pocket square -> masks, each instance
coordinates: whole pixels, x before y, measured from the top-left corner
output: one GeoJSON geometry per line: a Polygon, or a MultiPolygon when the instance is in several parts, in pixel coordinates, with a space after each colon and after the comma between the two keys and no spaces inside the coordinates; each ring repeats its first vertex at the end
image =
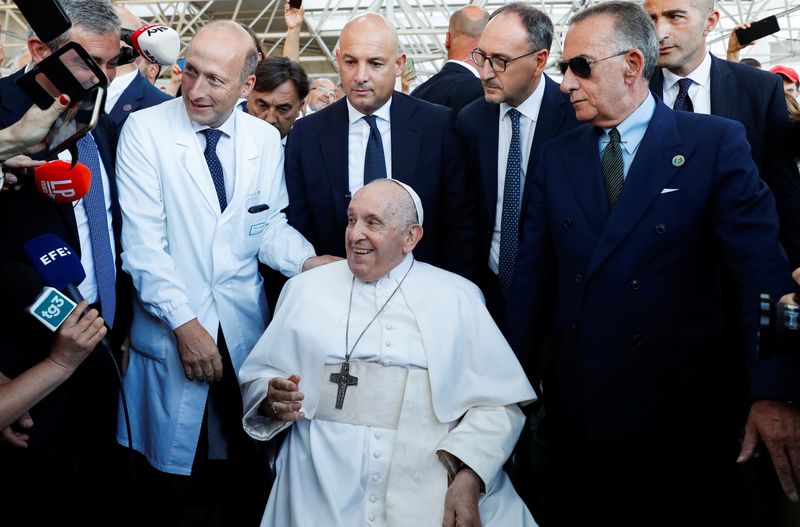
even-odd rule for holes
{"type": "Polygon", "coordinates": [[[673,192],[680,190],[676,188],[664,188],[661,192],[661,194],[665,194],[673,192]]]}

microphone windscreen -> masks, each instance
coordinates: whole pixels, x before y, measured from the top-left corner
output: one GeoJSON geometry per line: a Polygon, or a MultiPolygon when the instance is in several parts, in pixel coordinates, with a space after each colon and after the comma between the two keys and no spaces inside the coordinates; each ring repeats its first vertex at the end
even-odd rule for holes
{"type": "Polygon", "coordinates": [[[155,24],[142,27],[134,31],[131,36],[131,45],[147,60],[151,63],[168,66],[174,64],[178,57],[180,49],[180,37],[178,33],[170,27],[160,24],[155,24]]]}
{"type": "Polygon", "coordinates": [[[88,192],[91,185],[91,172],[85,164],[77,163],[71,170],[69,162],[59,160],[40,165],[34,169],[34,176],[36,187],[39,193],[57,202],[74,202],[84,197],[88,192]]]}
{"type": "Polygon", "coordinates": [[[44,234],[27,242],[24,247],[26,255],[47,286],[62,290],[68,285],[82,282],[86,276],[79,257],[74,252],[70,246],[55,234],[44,234]]]}

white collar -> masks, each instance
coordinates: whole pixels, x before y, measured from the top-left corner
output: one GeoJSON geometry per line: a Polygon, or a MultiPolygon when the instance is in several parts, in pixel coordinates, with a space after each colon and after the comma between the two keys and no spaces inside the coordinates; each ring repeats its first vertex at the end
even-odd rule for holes
{"type": "MultiPolygon", "coordinates": [[[[516,107],[516,108],[520,113],[533,122],[537,121],[542,101],[545,88],[545,76],[542,75],[536,88],[523,103],[516,107]]],[[[504,102],[500,104],[500,113],[501,119],[505,118],[506,114],[514,107],[504,102]]]]}
{"type": "MultiPolygon", "coordinates": [[[[228,137],[233,137],[233,133],[235,129],[235,124],[236,114],[241,113],[234,107],[225,122],[217,128],[219,130],[228,137]]],[[[202,125],[190,119],[189,119],[194,132],[198,133],[210,128],[208,125],[202,125]]]]}
{"type": "MultiPolygon", "coordinates": [[[[391,122],[390,115],[390,108],[392,100],[391,96],[386,103],[374,112],[371,114],[388,122],[391,122]]],[[[350,103],[349,99],[346,99],[347,109],[348,107],[349,124],[351,125],[366,116],[359,111],[350,103]]]]}
{"type": "Polygon", "coordinates": [[[455,59],[450,59],[445,62],[448,63],[454,63],[463,66],[475,75],[475,77],[480,78],[479,71],[471,64],[467,62],[455,59]]]}
{"type": "MultiPolygon", "coordinates": [[[[700,86],[708,86],[710,81],[711,61],[711,55],[707,52],[704,59],[697,68],[691,72],[684,78],[688,78],[700,86]]],[[[663,67],[664,85],[667,89],[671,89],[679,80],[683,78],[673,73],[667,69],[663,67]]]]}

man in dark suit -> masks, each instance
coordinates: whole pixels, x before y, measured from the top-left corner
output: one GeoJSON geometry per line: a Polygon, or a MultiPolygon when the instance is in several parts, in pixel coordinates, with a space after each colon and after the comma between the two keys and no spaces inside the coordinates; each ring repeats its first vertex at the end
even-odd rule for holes
{"type": "Polygon", "coordinates": [[[409,184],[418,192],[427,211],[425,239],[415,248],[415,257],[472,279],[477,266],[478,240],[475,198],[466,181],[463,165],[463,155],[454,125],[454,116],[450,110],[394,91],[395,80],[402,72],[406,59],[405,54],[399,52],[396,29],[379,15],[369,13],[352,19],[342,30],[337,59],[346,98],[296,122],[287,142],[285,174],[289,196],[288,219],[314,246],[318,254],[344,255],[341,234],[346,226],[348,201],[354,192],[373,179],[391,177],[409,184]]]}
{"type": "Polygon", "coordinates": [[[774,193],[780,221],[781,239],[793,267],[800,266],[800,179],[790,148],[790,125],[780,78],[767,72],[741,64],[716,58],[708,52],[705,41],[706,37],[719,21],[720,13],[714,7],[714,0],[646,0],[643,5],[656,25],[660,49],[657,69],[650,82],[651,91],[669,106],[678,109],[721,116],[741,122],[745,127],[753,158],[761,177],[774,193]]]}
{"type": "Polygon", "coordinates": [[[792,462],[799,454],[800,412],[784,402],[800,397],[800,365],[796,358],[763,361],[756,356],[758,293],[780,294],[790,289],[788,262],[778,240],[777,216],[772,195],[757,175],[742,125],[725,119],[673,111],[654,98],[647,87],[658,55],[658,39],[645,11],[636,4],[621,1],[597,4],[574,16],[564,42],[561,90],[570,95],[578,120],[590,122],[550,141],[542,151],[530,186],[515,277],[508,302],[506,331],[513,348],[522,359],[538,354],[546,329],[552,338],[543,391],[558,472],[553,490],[555,525],[740,525],[743,519],[736,470],[739,428],[747,415],[748,436],[740,455],[746,459],[752,441],[762,438],[791,479],[792,462]],[[748,353],[737,353],[725,346],[720,327],[722,289],[734,291],[748,353]],[[733,281],[721,282],[721,268],[727,268],[733,281]],[[554,292],[555,304],[546,300],[554,292]]]}
{"type": "Polygon", "coordinates": [[[478,71],[470,53],[477,45],[489,17],[488,13],[481,7],[476,5],[467,5],[452,14],[445,40],[448,59],[441,70],[411,92],[411,96],[449,107],[457,113],[465,106],[476,99],[484,95],[478,71]]]}
{"type": "Polygon", "coordinates": [[[481,237],[481,265],[479,282],[493,317],[500,325],[516,256],[521,198],[544,142],[578,125],[568,97],[560,93],[558,84],[542,73],[546,66],[553,34],[553,25],[548,16],[529,4],[517,2],[500,8],[493,13],[473,54],[479,67],[486,95],[468,105],[458,116],[457,127],[465,142],[466,166],[472,185],[478,190],[479,226],[481,237]],[[514,142],[515,126],[518,133],[518,141],[514,142]],[[504,231],[504,225],[513,225],[512,229],[504,231]]]}
{"type": "MultiPolygon", "coordinates": [[[[172,98],[151,84],[140,71],[141,62],[146,62],[143,57],[138,57],[132,64],[119,65],[116,69],[116,75],[108,90],[105,107],[106,112],[114,122],[118,133],[129,115],[135,111],[157,105],[172,98]]],[[[129,10],[117,5],[116,10],[123,28],[133,30],[138,29],[142,24],[138,17],[129,10]]]]}
{"type": "MultiPolygon", "coordinates": [[[[0,294],[3,298],[0,337],[3,343],[0,355],[0,370],[11,378],[47,356],[53,335],[24,312],[45,285],[26,259],[23,247],[27,241],[47,233],[58,235],[78,253],[88,277],[78,286],[84,298],[97,306],[112,329],[109,337],[116,351],[126,335],[130,317],[129,283],[120,267],[120,212],[116,197],[115,168],[116,131],[113,123],[104,115],[95,130],[78,143],[79,160],[92,169],[92,188],[82,201],[64,204],[52,202],[38,195],[33,185],[27,185],[18,191],[3,193],[0,199],[0,221],[8,227],[0,238],[0,294]]],[[[4,519],[16,524],[15,519],[35,526],[72,522],[99,525],[118,513],[114,496],[118,494],[120,468],[114,463],[117,383],[114,364],[102,349],[97,350],[79,367],[73,376],[30,411],[34,426],[25,432],[30,436],[27,450],[3,448],[0,461],[12,486],[6,485],[5,500],[15,506],[6,508],[4,519]]],[[[34,63],[40,61],[67,42],[76,42],[85,48],[111,80],[119,53],[119,20],[108,0],[64,0],[60,1],[74,26],[55,41],[46,43],[33,36],[28,43],[34,63]]],[[[19,119],[32,102],[15,84],[22,71],[0,81],[0,126],[5,127],[19,119]]]]}

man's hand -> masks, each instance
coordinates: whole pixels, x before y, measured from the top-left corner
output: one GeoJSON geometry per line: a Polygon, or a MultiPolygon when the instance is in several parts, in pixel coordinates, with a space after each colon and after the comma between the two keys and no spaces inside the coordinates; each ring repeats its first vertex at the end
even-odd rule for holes
{"type": "MultiPolygon", "coordinates": [[[[794,300],[794,293],[790,293],[783,296],[779,301],[786,304],[797,304],[794,300]]],[[[800,286],[800,268],[798,268],[793,271],[792,276],[793,280],[800,286]]]]}
{"type": "Polygon", "coordinates": [[[6,169],[15,169],[15,171],[33,168],[44,164],[46,162],[42,160],[33,160],[29,157],[25,155],[18,155],[6,160],[3,164],[5,178],[2,191],[8,188],[13,188],[16,190],[21,187],[18,185],[18,178],[16,174],[6,169]]]}
{"type": "MultiPolygon", "coordinates": [[[[30,437],[28,434],[15,431],[11,426],[4,428],[0,433],[0,442],[4,442],[14,447],[23,448],[27,448],[30,437]]],[[[29,413],[25,412],[17,421],[16,424],[20,427],[28,429],[33,427],[33,421],[29,413]]]]}
{"type": "Polygon", "coordinates": [[[796,502],[800,501],[798,496],[797,483],[800,479],[800,410],[789,404],[777,401],[759,400],[753,403],[750,410],[745,430],[745,435],[739,458],[736,462],[741,463],[747,462],[751,458],[760,438],[764,442],[770,454],[779,480],[784,491],[791,501],[796,502]]]}
{"type": "Polygon", "coordinates": [[[302,271],[307,271],[316,267],[344,259],[336,256],[328,255],[324,255],[320,256],[311,257],[306,259],[303,264],[302,271]]]}
{"type": "Polygon", "coordinates": [[[417,77],[416,71],[410,67],[406,66],[403,70],[401,78],[401,89],[402,93],[407,94],[410,92],[410,85],[417,77]]]}
{"type": "Polygon", "coordinates": [[[262,402],[259,407],[259,412],[263,415],[276,420],[291,421],[296,421],[304,417],[304,413],[300,409],[302,405],[300,401],[304,400],[304,394],[299,391],[299,386],[300,378],[298,374],[293,374],[287,379],[276,377],[271,379],[268,384],[267,396],[262,402]]]}
{"type": "Polygon", "coordinates": [[[74,371],[89,355],[106,334],[107,330],[101,317],[96,309],[89,310],[85,315],[80,316],[88,306],[87,302],[83,299],[66,319],[55,335],[50,354],[48,358],[60,366],[70,371],[74,371]]]}
{"type": "Polygon", "coordinates": [[[284,18],[288,32],[300,28],[304,19],[304,9],[302,6],[296,9],[290,6],[290,2],[287,0],[284,6],[284,18]]]}
{"type": "Polygon", "coordinates": [[[751,24],[749,22],[736,25],[731,31],[729,39],[726,58],[728,60],[738,62],[739,60],[739,51],[744,48],[753,45],[755,41],[744,45],[740,44],[736,32],[737,29],[749,28],[751,24]]]}
{"type": "Polygon", "coordinates": [[[190,381],[194,380],[210,384],[221,380],[223,373],[222,360],[217,345],[211,336],[199,323],[196,318],[174,330],[177,341],[179,354],[186,378],[190,381]]]}
{"type": "Polygon", "coordinates": [[[478,504],[481,482],[479,477],[472,469],[465,467],[458,472],[448,488],[445,498],[445,508],[442,525],[444,527],[481,527],[478,504]]]}

